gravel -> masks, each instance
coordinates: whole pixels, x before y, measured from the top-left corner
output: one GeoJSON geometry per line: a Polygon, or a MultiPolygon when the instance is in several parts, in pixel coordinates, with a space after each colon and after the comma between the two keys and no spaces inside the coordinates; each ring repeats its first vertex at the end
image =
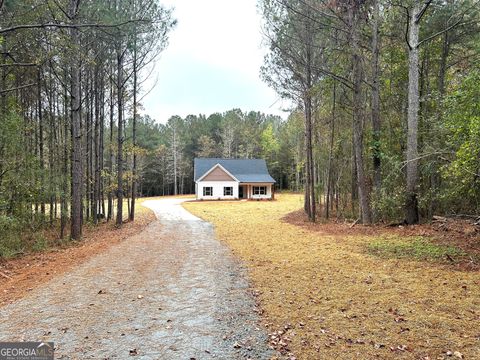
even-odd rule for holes
{"type": "Polygon", "coordinates": [[[215,239],[212,226],[189,213],[181,205],[182,199],[169,198],[144,202],[158,217],[144,231],[97,255],[73,270],[40,286],[26,297],[0,309],[0,341],[55,341],[55,359],[269,359],[276,355],[269,347],[266,331],[260,325],[244,268],[232,255],[227,247],[215,239]]]}

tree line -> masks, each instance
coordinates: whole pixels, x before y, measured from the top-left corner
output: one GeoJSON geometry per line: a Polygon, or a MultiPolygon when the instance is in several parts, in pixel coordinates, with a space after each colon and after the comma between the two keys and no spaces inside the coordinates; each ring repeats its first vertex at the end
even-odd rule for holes
{"type": "Polygon", "coordinates": [[[56,218],[60,219],[60,237],[81,238],[83,225],[87,220],[97,224],[101,218],[114,219],[119,227],[123,221],[123,199],[128,194],[128,218],[133,221],[135,213],[136,177],[136,125],[141,94],[145,91],[144,81],[155,58],[167,45],[169,32],[175,25],[171,10],[164,7],[155,0],[126,0],[104,1],[70,0],[40,0],[12,1],[0,1],[0,235],[5,239],[17,229],[56,224],[56,218]],[[124,126],[127,117],[131,118],[131,133],[127,140],[124,126]]]}
{"type": "Polygon", "coordinates": [[[437,213],[463,215],[474,214],[480,212],[480,141],[478,88],[474,84],[479,78],[480,30],[480,3],[474,0],[421,1],[359,0],[261,0],[258,5],[262,15],[265,41],[269,48],[262,70],[263,79],[283,97],[291,100],[303,118],[304,134],[303,142],[305,210],[313,222],[319,214],[325,217],[347,213],[365,223],[394,219],[414,224],[437,213]]]}
{"type": "Polygon", "coordinates": [[[34,0],[22,1],[0,1],[0,236],[4,242],[25,228],[58,227],[59,236],[80,239],[84,222],[112,221],[121,227],[125,205],[128,219],[135,220],[136,197],[193,193],[193,157],[265,158],[278,188],[305,192],[305,210],[313,222],[319,217],[358,218],[363,222],[398,221],[414,223],[437,214],[469,215],[480,212],[480,174],[479,5],[474,0],[409,2],[342,0],[259,0],[258,7],[263,17],[263,33],[269,50],[260,73],[264,80],[293,105],[286,119],[258,112],[236,109],[208,115],[173,116],[163,125],[141,112],[144,83],[158,54],[168,45],[168,35],[175,25],[172,12],[153,0],[82,1],[78,0],[34,0]]]}
{"type": "MultiPolygon", "coordinates": [[[[282,151],[288,152],[282,148],[282,142],[280,138],[284,133],[284,122],[281,117],[253,111],[245,112],[239,109],[234,109],[221,113],[215,113],[208,116],[204,115],[173,116],[164,124],[156,122],[147,115],[141,116],[137,125],[137,144],[142,151],[138,153],[138,195],[145,196],[192,194],[195,190],[195,185],[193,177],[193,161],[195,157],[218,158],[262,158],[266,159],[271,173],[277,180],[280,187],[289,188],[296,177],[293,173],[302,170],[287,161],[282,161],[282,151]]],[[[131,124],[129,120],[126,128],[127,134],[131,133],[131,124]]],[[[300,176],[297,176],[298,180],[297,187],[301,187],[300,176]]]]}

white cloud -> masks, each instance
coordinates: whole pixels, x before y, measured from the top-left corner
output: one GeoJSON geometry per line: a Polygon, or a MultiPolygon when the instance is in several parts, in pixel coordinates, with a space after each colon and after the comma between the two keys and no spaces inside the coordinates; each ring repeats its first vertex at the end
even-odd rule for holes
{"type": "Polygon", "coordinates": [[[145,97],[144,104],[146,113],[161,122],[165,122],[172,115],[181,115],[220,112],[236,107],[246,110],[256,110],[271,113],[280,114],[278,96],[262,82],[259,76],[260,67],[263,61],[264,50],[260,47],[262,39],[260,30],[261,20],[256,9],[256,0],[164,0],[164,5],[175,8],[174,15],[179,23],[170,36],[170,44],[156,63],[156,67],[151,79],[146,83],[145,88],[153,86],[153,79],[157,78],[158,82],[153,91],[145,97]]]}

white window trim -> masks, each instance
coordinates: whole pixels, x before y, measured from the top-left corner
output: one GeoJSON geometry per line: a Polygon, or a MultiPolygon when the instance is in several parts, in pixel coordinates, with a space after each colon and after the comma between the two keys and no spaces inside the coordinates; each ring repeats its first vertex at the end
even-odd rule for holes
{"type": "Polygon", "coordinates": [[[267,195],[268,192],[267,187],[266,185],[261,185],[259,186],[252,186],[252,195],[254,196],[258,196],[267,195]],[[255,188],[258,188],[258,193],[255,192],[255,188]],[[263,194],[261,190],[263,188],[264,190],[263,194]]]}
{"type": "Polygon", "coordinates": [[[204,187],[203,188],[203,196],[213,196],[213,186],[206,186],[204,187]],[[210,194],[206,194],[206,189],[210,189],[210,194]]]}

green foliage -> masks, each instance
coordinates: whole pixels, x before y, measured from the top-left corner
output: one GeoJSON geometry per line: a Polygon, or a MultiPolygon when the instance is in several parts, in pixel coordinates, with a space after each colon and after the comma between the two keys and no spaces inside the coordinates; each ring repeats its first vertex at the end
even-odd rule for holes
{"type": "Polygon", "coordinates": [[[32,247],[32,249],[34,252],[38,252],[45,251],[49,246],[48,240],[42,235],[40,234],[38,234],[35,239],[35,241],[32,247]]]}
{"type": "Polygon", "coordinates": [[[261,141],[263,153],[267,156],[270,157],[277,152],[278,152],[279,148],[279,144],[277,139],[274,133],[273,126],[270,122],[263,131],[261,135],[261,141]]]}
{"type": "Polygon", "coordinates": [[[28,218],[24,218],[4,215],[0,215],[0,259],[12,258],[33,251],[42,251],[48,248],[49,244],[47,240],[44,236],[41,230],[43,226],[43,219],[39,216],[28,218]]]}
{"type": "Polygon", "coordinates": [[[0,123],[0,144],[2,145],[0,156],[0,211],[12,216],[17,216],[22,219],[31,215],[31,204],[40,199],[42,195],[40,188],[39,179],[42,174],[37,159],[32,155],[24,151],[29,137],[25,138],[24,134],[31,134],[29,127],[25,128],[23,121],[16,113],[9,112],[0,123]]]}
{"type": "Polygon", "coordinates": [[[0,258],[10,258],[22,252],[24,245],[21,240],[19,234],[23,228],[21,222],[17,219],[11,216],[0,215],[0,258]]]}
{"type": "Polygon", "coordinates": [[[372,192],[372,208],[373,208],[376,221],[401,221],[404,215],[403,210],[403,206],[405,198],[404,188],[399,184],[403,184],[403,161],[397,154],[389,152],[390,153],[382,153],[382,162],[383,166],[382,173],[382,185],[378,192],[372,192]]]}
{"type": "Polygon", "coordinates": [[[44,233],[44,219],[39,215],[28,218],[16,216],[0,215],[0,259],[7,259],[33,252],[38,252],[43,251],[49,248],[50,244],[44,233]]]}
{"type": "Polygon", "coordinates": [[[477,70],[470,73],[445,100],[445,122],[446,144],[452,155],[449,162],[442,169],[442,174],[448,185],[443,194],[443,200],[453,204],[452,211],[464,211],[470,209],[474,211],[480,211],[480,95],[480,72],[477,70]]]}
{"type": "Polygon", "coordinates": [[[386,258],[404,258],[418,260],[426,260],[437,261],[448,260],[448,258],[453,258],[466,256],[465,252],[453,246],[436,245],[426,238],[418,237],[411,238],[384,238],[373,241],[367,245],[367,250],[370,254],[386,258]]]}

